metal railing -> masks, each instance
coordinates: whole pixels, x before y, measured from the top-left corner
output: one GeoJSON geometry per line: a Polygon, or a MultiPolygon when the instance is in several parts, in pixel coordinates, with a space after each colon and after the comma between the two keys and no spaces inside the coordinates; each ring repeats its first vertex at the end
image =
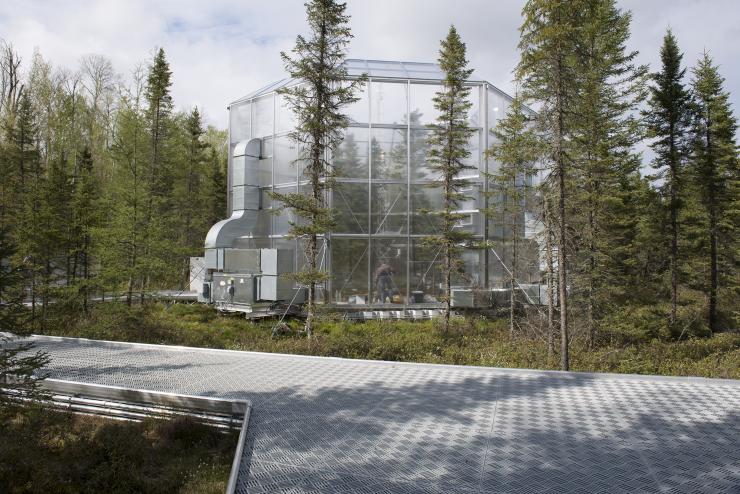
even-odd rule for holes
{"type": "MultiPolygon", "coordinates": [[[[226,429],[240,428],[239,436],[236,447],[227,484],[226,494],[236,493],[236,484],[242,457],[251,408],[249,401],[176,394],[54,379],[45,379],[39,384],[48,393],[42,402],[52,408],[77,413],[101,416],[117,420],[140,421],[148,417],[169,418],[180,416],[189,416],[200,422],[216,427],[226,429]]],[[[4,389],[0,386],[0,391],[21,400],[26,400],[21,394],[4,389]]]]}

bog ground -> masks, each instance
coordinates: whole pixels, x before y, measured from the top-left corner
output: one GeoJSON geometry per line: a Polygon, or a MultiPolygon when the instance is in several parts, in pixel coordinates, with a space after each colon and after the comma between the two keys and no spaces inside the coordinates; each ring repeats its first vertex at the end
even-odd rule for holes
{"type": "Polygon", "coordinates": [[[254,406],[239,477],[239,492],[275,492],[497,492],[501,493],[560,492],[582,493],[685,492],[738,492],[740,477],[740,381],[714,379],[567,373],[367,361],[148,345],[38,336],[37,346],[51,354],[50,377],[162,391],[249,399],[254,406]]]}

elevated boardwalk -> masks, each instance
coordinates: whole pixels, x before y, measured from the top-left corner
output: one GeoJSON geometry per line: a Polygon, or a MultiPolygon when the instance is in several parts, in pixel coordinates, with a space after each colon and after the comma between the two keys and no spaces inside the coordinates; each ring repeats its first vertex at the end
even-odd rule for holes
{"type": "Polygon", "coordinates": [[[694,378],[572,373],[367,361],[162,346],[36,336],[37,346],[51,354],[50,375],[54,378],[184,394],[248,400],[253,404],[236,492],[469,493],[634,493],[639,492],[706,493],[738,493],[740,484],[740,381],[694,378]]]}

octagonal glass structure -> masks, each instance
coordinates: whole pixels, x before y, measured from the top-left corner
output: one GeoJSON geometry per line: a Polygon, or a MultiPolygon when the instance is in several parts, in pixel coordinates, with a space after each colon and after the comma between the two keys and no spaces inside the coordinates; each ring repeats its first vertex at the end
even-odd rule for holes
{"type": "MultiPolygon", "coordinates": [[[[429,126],[437,117],[432,100],[444,76],[437,64],[362,60],[346,60],[349,77],[369,76],[357,102],[344,109],[351,121],[341,145],[333,152],[332,162],[337,174],[336,185],[326,198],[337,214],[337,227],[322,238],[321,266],[331,274],[331,280],[320,290],[324,302],[350,306],[439,304],[442,287],[439,268],[442,258],[440,252],[424,244],[423,238],[439,231],[439,224],[426,211],[441,207],[441,189],[434,186],[435,173],[427,165],[429,126]]],[[[288,135],[295,121],[278,90],[301,82],[284,78],[230,104],[228,214],[244,210],[250,226],[234,241],[233,248],[287,248],[295,251],[294,266],[297,271],[305,259],[297,240],[287,238],[291,213],[269,197],[268,191],[291,192],[308,190],[296,147],[288,135]],[[246,142],[255,138],[261,142],[259,157],[245,161],[235,157],[246,142]]],[[[462,292],[506,287],[505,265],[509,256],[506,239],[516,235],[521,237],[520,249],[528,250],[531,261],[520,272],[521,283],[540,283],[538,248],[532,235],[527,234],[527,214],[522,215],[521,224],[510,228],[494,220],[487,220],[482,211],[497,199],[486,173],[493,173],[498,165],[484,154],[494,141],[489,131],[505,116],[512,98],[486,81],[471,80],[469,123],[475,131],[469,141],[470,156],[465,178],[469,179],[468,198],[459,208],[465,216],[457,227],[470,232],[478,239],[488,239],[500,245],[496,253],[483,249],[469,249],[463,255],[465,274],[454,279],[454,287],[462,292]]]]}

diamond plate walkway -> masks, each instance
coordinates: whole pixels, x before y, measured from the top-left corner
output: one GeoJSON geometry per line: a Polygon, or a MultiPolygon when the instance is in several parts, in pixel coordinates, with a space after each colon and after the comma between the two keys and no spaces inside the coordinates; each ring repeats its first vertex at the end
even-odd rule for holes
{"type": "Polygon", "coordinates": [[[375,362],[146,345],[35,336],[38,346],[52,355],[51,377],[160,391],[248,399],[254,404],[239,479],[239,492],[392,493],[625,493],[648,492],[693,493],[707,492],[740,493],[740,381],[544,372],[453,366],[375,362]]]}

